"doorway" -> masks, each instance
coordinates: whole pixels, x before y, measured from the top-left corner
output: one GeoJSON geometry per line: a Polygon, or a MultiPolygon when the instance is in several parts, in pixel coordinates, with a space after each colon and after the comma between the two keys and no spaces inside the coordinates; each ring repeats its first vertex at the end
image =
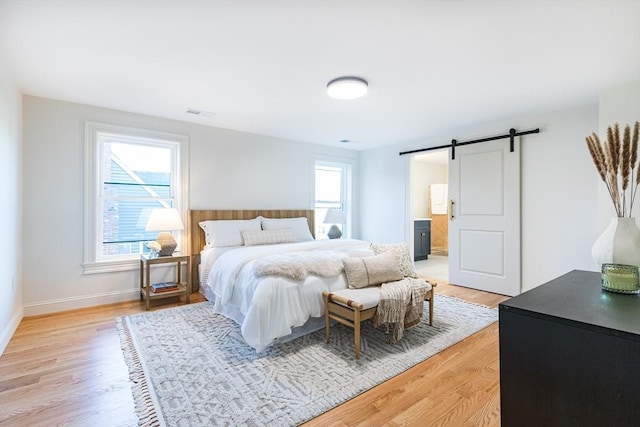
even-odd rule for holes
{"type": "Polygon", "coordinates": [[[447,217],[448,201],[448,183],[449,175],[448,150],[444,150],[415,155],[411,159],[411,200],[413,224],[412,229],[414,239],[414,259],[416,270],[421,274],[443,281],[449,281],[448,236],[448,221],[447,217]]]}
{"type": "MultiPolygon", "coordinates": [[[[513,129],[510,135],[465,142],[455,147],[423,154],[413,154],[408,163],[408,178],[410,183],[407,187],[408,213],[407,230],[414,245],[415,253],[420,255],[424,236],[415,226],[423,221],[433,227],[435,213],[434,205],[442,201],[440,194],[446,194],[446,207],[441,207],[437,212],[444,212],[447,225],[447,241],[448,273],[445,279],[442,269],[434,270],[435,262],[418,262],[416,266],[419,272],[431,278],[445,280],[451,284],[512,296],[519,294],[521,287],[520,200],[520,140],[513,129]],[[439,176],[447,185],[447,192],[437,193],[436,199],[424,201],[425,183],[424,174],[428,176],[440,170],[435,157],[429,157],[436,153],[440,154],[446,161],[447,178],[439,176]],[[511,139],[510,144],[499,140],[511,139]]],[[[435,184],[428,184],[428,193],[432,192],[435,184]]],[[[429,256],[434,260],[437,256],[429,256]]]]}

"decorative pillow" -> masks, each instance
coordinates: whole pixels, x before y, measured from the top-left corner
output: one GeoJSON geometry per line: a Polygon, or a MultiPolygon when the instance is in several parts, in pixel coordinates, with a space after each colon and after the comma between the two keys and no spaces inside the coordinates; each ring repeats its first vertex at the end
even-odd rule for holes
{"type": "Polygon", "coordinates": [[[389,251],[395,255],[403,277],[419,278],[417,272],[411,259],[408,247],[405,242],[400,243],[387,244],[379,243],[372,243],[371,248],[376,255],[378,255],[389,251]]]}
{"type": "Polygon", "coordinates": [[[394,254],[390,252],[379,255],[363,257],[347,257],[342,259],[349,288],[355,289],[399,280],[403,278],[402,272],[400,270],[394,254]]]}
{"type": "Polygon", "coordinates": [[[204,230],[206,244],[205,248],[233,246],[242,246],[244,242],[240,231],[257,230],[261,230],[261,223],[259,217],[252,220],[217,220],[203,221],[199,223],[200,227],[204,230]]]}
{"type": "Polygon", "coordinates": [[[241,233],[244,241],[244,245],[248,246],[268,244],[287,243],[295,241],[293,233],[291,229],[284,229],[280,230],[258,230],[242,231],[241,233]]]}
{"type": "Polygon", "coordinates": [[[299,217],[297,218],[284,218],[278,219],[262,218],[262,230],[272,230],[291,229],[293,233],[296,242],[315,240],[309,229],[308,221],[306,217],[299,217]]]}

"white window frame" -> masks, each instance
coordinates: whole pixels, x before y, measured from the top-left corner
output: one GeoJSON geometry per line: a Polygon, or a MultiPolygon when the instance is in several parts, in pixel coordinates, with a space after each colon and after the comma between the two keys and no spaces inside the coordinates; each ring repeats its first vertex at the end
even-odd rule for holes
{"type": "Polygon", "coordinates": [[[341,195],[342,209],[345,216],[346,223],[342,226],[342,238],[352,238],[353,200],[353,184],[354,162],[344,159],[324,157],[318,157],[313,161],[312,176],[312,204],[314,211],[316,207],[315,184],[316,166],[324,166],[342,169],[343,178],[342,181],[341,195]]]}
{"type": "MultiPolygon", "coordinates": [[[[101,257],[102,227],[101,190],[103,183],[103,170],[102,163],[104,138],[114,139],[170,148],[173,150],[172,185],[174,206],[180,214],[186,227],[186,210],[188,206],[188,157],[189,141],[186,135],[175,134],[95,122],[85,122],[85,168],[84,191],[84,274],[93,274],[117,271],[131,270],[139,268],[139,254],[135,254],[114,258],[101,257]]],[[[186,247],[186,232],[175,231],[174,235],[178,244],[178,251],[186,247]]]]}

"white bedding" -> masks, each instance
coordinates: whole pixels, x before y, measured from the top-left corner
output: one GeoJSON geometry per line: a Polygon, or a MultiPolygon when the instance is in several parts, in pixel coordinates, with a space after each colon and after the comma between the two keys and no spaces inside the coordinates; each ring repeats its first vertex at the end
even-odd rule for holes
{"type": "Polygon", "coordinates": [[[319,321],[324,312],[322,293],[325,289],[331,291],[348,288],[344,272],[334,277],[321,277],[312,275],[301,281],[297,281],[281,276],[257,277],[252,267],[256,260],[276,254],[322,251],[326,254],[340,259],[346,256],[364,256],[373,254],[367,242],[351,239],[336,239],[272,245],[210,249],[203,251],[201,255],[201,291],[207,299],[215,301],[214,311],[231,318],[241,325],[241,333],[246,342],[258,352],[277,341],[296,336],[294,329],[301,327],[309,321],[313,324],[312,329],[317,329],[323,325],[319,321]]]}

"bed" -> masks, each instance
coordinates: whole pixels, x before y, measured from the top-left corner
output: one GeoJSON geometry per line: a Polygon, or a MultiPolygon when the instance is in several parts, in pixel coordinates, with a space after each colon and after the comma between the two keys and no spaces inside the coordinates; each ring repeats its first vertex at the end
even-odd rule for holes
{"type": "Polygon", "coordinates": [[[193,269],[192,277],[197,279],[197,288],[209,301],[215,301],[214,311],[238,322],[244,341],[259,353],[274,343],[284,342],[324,327],[324,306],[322,292],[348,288],[341,259],[348,256],[365,256],[373,254],[369,243],[354,239],[314,240],[312,233],[314,229],[314,210],[191,210],[188,217],[189,243],[193,269]],[[239,232],[244,238],[236,242],[239,232]]]}

